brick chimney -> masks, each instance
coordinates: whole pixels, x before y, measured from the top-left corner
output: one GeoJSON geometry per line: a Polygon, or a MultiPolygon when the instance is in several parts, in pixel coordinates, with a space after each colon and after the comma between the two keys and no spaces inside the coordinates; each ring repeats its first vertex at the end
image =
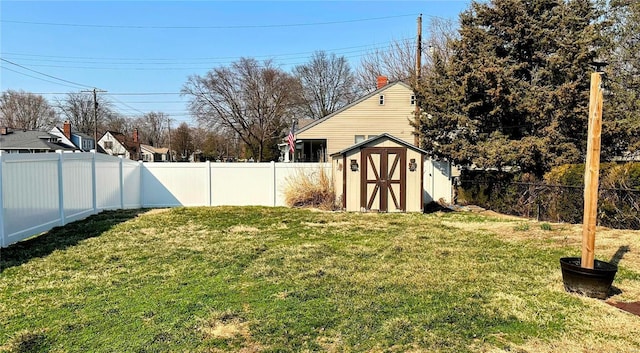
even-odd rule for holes
{"type": "Polygon", "coordinates": [[[387,85],[388,83],[388,78],[385,76],[378,76],[377,79],[377,89],[379,89],[387,85]]]}
{"type": "Polygon", "coordinates": [[[67,139],[70,139],[71,137],[71,125],[69,121],[68,120],[64,122],[63,127],[63,134],[65,135],[67,139]]]}
{"type": "Polygon", "coordinates": [[[136,128],[134,128],[133,135],[133,141],[134,143],[138,143],[139,142],[139,138],[138,129],[136,128]]]}

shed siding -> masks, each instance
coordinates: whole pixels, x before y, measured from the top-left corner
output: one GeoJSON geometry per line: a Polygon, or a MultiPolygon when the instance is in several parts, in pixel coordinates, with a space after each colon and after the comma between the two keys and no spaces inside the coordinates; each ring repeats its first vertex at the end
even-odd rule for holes
{"type": "Polygon", "coordinates": [[[381,92],[322,122],[308,130],[299,132],[296,139],[327,139],[327,151],[329,155],[345,149],[354,144],[355,135],[364,135],[365,139],[373,135],[379,135],[383,133],[387,133],[407,142],[413,145],[414,141],[413,129],[410,124],[414,117],[415,106],[411,104],[411,97],[413,93],[411,89],[401,84],[391,85],[381,92]],[[384,105],[379,105],[379,98],[380,94],[384,95],[384,105]]]}
{"type": "Polygon", "coordinates": [[[406,212],[420,212],[423,210],[422,197],[422,191],[423,193],[421,166],[423,162],[423,158],[422,154],[416,151],[408,149],[407,151],[406,192],[406,212]],[[414,158],[417,165],[416,171],[409,171],[409,162],[414,158]]]}
{"type": "Polygon", "coordinates": [[[351,159],[355,159],[359,166],[358,170],[354,172],[349,169],[347,172],[346,185],[347,185],[346,196],[347,211],[355,211],[353,212],[361,211],[360,206],[361,189],[360,185],[360,181],[362,169],[361,156],[360,150],[352,150],[347,155],[347,165],[349,165],[351,159]]]}

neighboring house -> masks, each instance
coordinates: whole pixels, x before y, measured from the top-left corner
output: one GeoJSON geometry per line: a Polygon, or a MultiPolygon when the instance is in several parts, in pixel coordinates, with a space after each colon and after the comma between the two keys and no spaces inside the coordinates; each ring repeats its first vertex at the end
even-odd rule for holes
{"type": "Polygon", "coordinates": [[[378,81],[378,89],[335,112],[325,117],[298,129],[295,133],[296,149],[294,161],[299,162],[305,162],[328,161],[328,156],[372,137],[385,133],[414,145],[414,128],[409,124],[415,117],[415,98],[414,93],[410,86],[402,82],[389,83],[383,76],[378,81]]]}
{"type": "MultiPolygon", "coordinates": [[[[295,151],[294,162],[329,162],[331,157],[336,194],[345,210],[377,211],[382,212],[404,211],[408,212],[421,210],[423,205],[432,201],[451,202],[453,190],[451,180],[456,171],[448,161],[434,161],[426,158],[426,152],[416,147],[416,137],[411,122],[415,120],[416,108],[415,96],[411,87],[403,82],[388,83],[387,77],[379,77],[377,90],[325,117],[295,131],[295,151]]],[[[288,145],[283,144],[284,160],[289,160],[288,145]]]]}
{"type": "Polygon", "coordinates": [[[54,152],[59,150],[66,151],[74,151],[78,150],[74,145],[69,146],[61,142],[59,137],[51,134],[45,131],[21,130],[14,130],[3,126],[0,130],[0,150],[5,151],[8,153],[41,153],[54,152]]]}
{"type": "Polygon", "coordinates": [[[91,151],[96,149],[95,141],[94,137],[88,135],[77,131],[73,130],[69,121],[65,121],[62,129],[55,127],[50,131],[50,133],[60,138],[61,142],[67,145],[76,147],[82,151],[87,152],[91,151]]]}
{"type": "Polygon", "coordinates": [[[142,161],[147,162],[169,162],[169,152],[168,148],[157,148],[149,145],[141,144],[140,146],[140,150],[142,157],[142,161]]]}
{"type": "Polygon", "coordinates": [[[130,138],[119,132],[108,131],[98,140],[98,144],[107,154],[115,156],[121,156],[128,159],[135,160],[141,160],[142,157],[141,152],[141,147],[138,135],[138,130],[134,129],[133,136],[130,138]]]}

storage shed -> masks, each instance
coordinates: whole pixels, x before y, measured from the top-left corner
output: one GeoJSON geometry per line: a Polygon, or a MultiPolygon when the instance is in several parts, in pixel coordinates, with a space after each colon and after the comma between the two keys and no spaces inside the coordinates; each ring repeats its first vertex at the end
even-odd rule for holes
{"type": "Polygon", "coordinates": [[[424,163],[426,152],[400,139],[385,133],[381,135],[376,136],[331,155],[335,190],[344,210],[349,211],[374,212],[423,212],[423,179],[424,163]]]}

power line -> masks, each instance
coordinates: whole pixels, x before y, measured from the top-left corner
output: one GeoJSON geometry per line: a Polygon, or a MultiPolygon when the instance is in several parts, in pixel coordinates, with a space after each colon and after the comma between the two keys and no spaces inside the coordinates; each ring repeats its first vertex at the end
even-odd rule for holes
{"type": "MultiPolygon", "coordinates": [[[[49,80],[35,76],[31,75],[11,69],[5,66],[1,66],[1,68],[15,73],[29,77],[40,80],[46,82],[55,84],[59,85],[76,89],[78,89],[78,87],[65,84],[49,80]]],[[[57,94],[67,94],[65,93],[54,93],[57,94]]],[[[33,93],[36,94],[40,94],[38,93],[33,93]]]]}
{"type": "MultiPolygon", "coordinates": [[[[161,95],[180,95],[183,93],[179,92],[126,92],[118,93],[110,92],[101,94],[104,96],[114,96],[112,95],[119,96],[140,96],[161,95]]],[[[33,94],[46,95],[55,95],[66,94],[69,92],[37,92],[33,94]]]]}
{"type": "MultiPolygon", "coordinates": [[[[219,65],[230,64],[234,61],[213,61],[191,62],[122,62],[88,61],[56,60],[24,58],[20,58],[20,60],[39,62],[44,62],[44,64],[38,63],[29,65],[35,67],[65,68],[78,69],[101,70],[124,70],[147,71],[168,71],[191,70],[209,70],[212,66],[202,67],[188,66],[189,65],[200,65],[198,64],[219,65]],[[116,65],[107,67],[103,66],[84,66],[53,64],[48,63],[93,64],[99,64],[116,65]],[[167,67],[148,67],[151,66],[160,66],[163,65],[187,65],[187,66],[167,67]],[[127,67],[131,65],[146,65],[143,67],[127,67]]],[[[388,49],[390,46],[366,46],[366,49],[347,51],[340,53],[334,53],[348,59],[362,57],[374,51],[388,49]],[[343,55],[345,54],[357,54],[355,55],[343,55]]],[[[300,65],[307,62],[296,61],[294,62],[275,62],[280,65],[300,65]]],[[[285,59],[289,60],[306,59],[310,57],[307,56],[303,57],[291,57],[285,59]]]]}
{"type": "MultiPolygon", "coordinates": [[[[129,61],[138,60],[161,61],[169,61],[194,60],[210,62],[210,60],[227,60],[225,59],[235,60],[239,57],[235,56],[219,56],[207,57],[185,58],[130,58],[108,57],[76,56],[47,55],[37,54],[3,52],[0,55],[7,56],[24,56],[40,58],[65,59],[92,60],[116,60],[129,61]]],[[[322,49],[322,51],[339,54],[343,51],[350,52],[345,50],[364,48],[363,51],[387,48],[389,44],[411,40],[414,38],[400,38],[400,39],[384,42],[372,44],[365,44],[346,47],[326,49],[322,49]]],[[[291,53],[256,55],[250,57],[254,58],[274,58],[286,56],[303,55],[306,57],[318,51],[317,49],[312,51],[308,51],[291,53]]],[[[67,61],[59,61],[63,62],[67,61]]]]}
{"type": "MultiPolygon", "coordinates": [[[[222,60],[226,59],[237,60],[237,56],[206,57],[186,58],[133,58],[111,57],[94,57],[72,56],[40,55],[42,54],[15,53],[11,52],[2,52],[1,55],[6,56],[6,55],[36,57],[48,58],[65,59],[94,60],[121,60],[125,61],[138,60],[161,61],[197,60],[222,60]]],[[[401,38],[401,39],[378,43],[328,49],[323,49],[323,51],[331,53],[340,52],[346,50],[361,48],[368,48],[365,50],[383,48],[391,44],[408,40],[413,40],[413,38],[401,38]]],[[[251,56],[253,58],[274,58],[286,56],[311,55],[319,50],[310,51],[278,54],[271,54],[251,56]]]]}
{"type": "Polygon", "coordinates": [[[24,69],[53,79],[72,84],[78,86],[82,86],[88,88],[93,88],[92,86],[86,85],[79,83],[63,79],[50,75],[31,69],[3,58],[0,58],[0,60],[24,69]]]}
{"type": "Polygon", "coordinates": [[[415,16],[415,14],[406,14],[400,15],[379,17],[338,21],[334,21],[307,23],[279,24],[253,25],[212,26],[165,26],[131,25],[112,25],[65,23],[43,22],[22,21],[10,20],[3,20],[2,23],[9,23],[25,25],[59,26],[68,27],[103,28],[128,29],[245,29],[268,28],[300,27],[319,26],[359,22],[374,21],[394,18],[398,18],[411,16],[415,16]]]}

